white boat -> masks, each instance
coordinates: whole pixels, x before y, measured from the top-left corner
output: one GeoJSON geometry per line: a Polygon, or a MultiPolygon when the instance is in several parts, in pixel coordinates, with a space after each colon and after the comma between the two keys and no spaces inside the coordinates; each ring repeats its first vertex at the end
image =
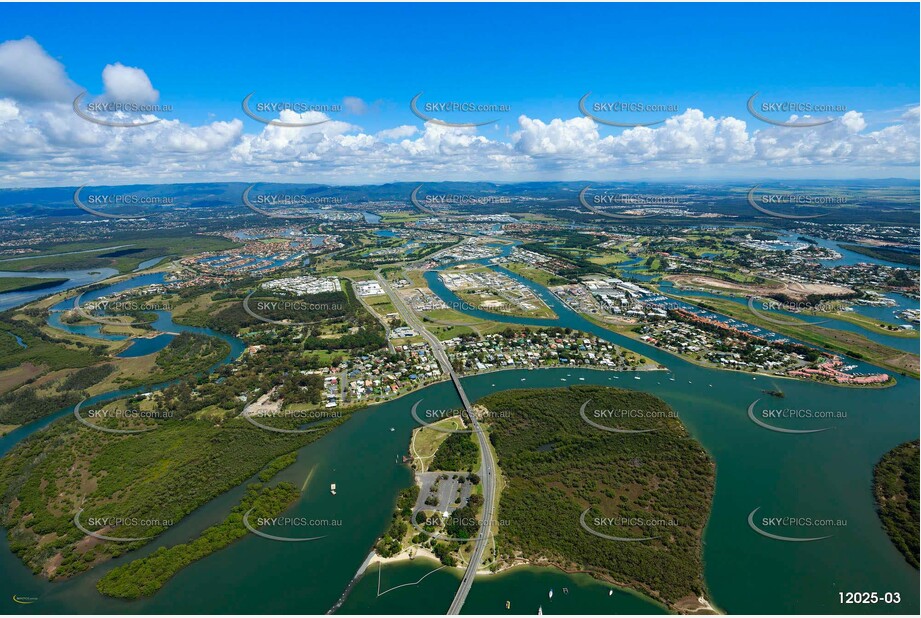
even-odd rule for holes
{"type": "Polygon", "coordinates": [[[612,596],[613,594],[613,590],[609,590],[609,596],[612,596]]]}
{"type": "Polygon", "coordinates": [[[330,486],[330,491],[332,495],[336,495],[336,484],[334,483],[333,482],[330,486]]]}
{"type": "Polygon", "coordinates": [[[548,598],[551,599],[552,599],[553,595],[554,592],[552,588],[549,591],[548,598]]]}
{"type": "Polygon", "coordinates": [[[538,615],[543,615],[542,608],[542,606],[539,606],[538,613],[538,615]]]}

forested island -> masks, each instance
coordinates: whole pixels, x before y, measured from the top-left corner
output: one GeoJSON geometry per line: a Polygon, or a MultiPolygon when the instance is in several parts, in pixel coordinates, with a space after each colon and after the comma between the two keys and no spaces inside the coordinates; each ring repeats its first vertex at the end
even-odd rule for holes
{"type": "Polygon", "coordinates": [[[876,465],[874,471],[874,493],[880,518],[889,537],[908,562],[917,569],[919,565],[919,440],[903,444],[888,452],[876,465]]]}
{"type": "Polygon", "coordinates": [[[499,561],[508,567],[519,563],[552,565],[569,572],[585,572],[614,584],[638,589],[678,611],[709,610],[703,576],[701,535],[708,519],[714,487],[715,467],[709,455],[688,433],[664,400],[643,392],[592,386],[566,388],[506,391],[488,396],[479,402],[491,411],[487,421],[490,438],[498,456],[498,465],[506,483],[499,501],[497,544],[499,561]],[[596,425],[645,433],[617,433],[597,428],[582,418],[580,410],[585,402],[585,416],[596,425]],[[588,531],[586,527],[610,538],[602,538],[588,531]]]}

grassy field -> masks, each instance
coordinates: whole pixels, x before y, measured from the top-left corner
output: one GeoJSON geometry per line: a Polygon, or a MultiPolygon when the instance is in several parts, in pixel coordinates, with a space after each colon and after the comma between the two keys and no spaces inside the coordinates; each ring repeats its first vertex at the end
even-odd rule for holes
{"type": "Polygon", "coordinates": [[[397,313],[396,309],[386,294],[363,297],[363,300],[382,318],[389,314],[397,313]]]}
{"type": "Polygon", "coordinates": [[[883,247],[869,247],[861,245],[847,244],[841,244],[842,248],[871,257],[901,264],[914,265],[919,265],[919,256],[917,252],[912,253],[895,250],[883,247]]]}
{"type": "Polygon", "coordinates": [[[240,245],[223,238],[215,236],[172,232],[165,232],[161,235],[128,235],[119,237],[117,241],[110,239],[96,243],[69,243],[49,247],[38,256],[2,263],[4,270],[23,272],[29,272],[53,270],[115,268],[121,273],[126,273],[135,269],[142,262],[156,257],[188,255],[201,252],[226,250],[240,245]],[[91,250],[93,252],[59,255],[63,253],[91,250]],[[94,251],[102,246],[102,251],[94,251]]]}
{"type": "Polygon", "coordinates": [[[26,361],[25,363],[16,367],[0,371],[0,395],[20,385],[39,376],[44,372],[44,368],[26,361]]]}
{"type": "Polygon", "coordinates": [[[880,321],[854,312],[806,312],[807,315],[813,315],[819,317],[835,319],[851,323],[871,332],[896,337],[915,339],[919,337],[918,331],[913,329],[909,330],[903,329],[897,325],[887,322],[880,321]]]}
{"type": "Polygon", "coordinates": [[[455,310],[446,308],[423,312],[423,320],[430,331],[443,341],[459,335],[470,334],[484,335],[504,330],[509,325],[499,322],[482,319],[464,314],[455,310]]]}
{"type": "Polygon", "coordinates": [[[554,319],[558,317],[541,299],[534,295],[526,300],[534,305],[536,309],[526,309],[508,300],[495,291],[483,288],[468,290],[455,290],[454,293],[462,300],[483,311],[507,316],[518,317],[554,319]]]}
{"type": "Polygon", "coordinates": [[[6,277],[0,279],[0,294],[12,292],[22,292],[43,289],[53,287],[68,281],[70,279],[62,278],[41,278],[19,277],[6,277]]]}
{"type": "Polygon", "coordinates": [[[608,253],[602,255],[588,258],[588,261],[602,266],[619,264],[628,260],[629,256],[621,253],[613,254],[608,253]]]}
{"type": "MultiPolygon", "coordinates": [[[[439,447],[447,438],[451,434],[427,427],[420,427],[412,431],[411,446],[410,451],[413,457],[413,466],[418,473],[427,471],[439,447]]],[[[432,424],[438,428],[455,430],[463,428],[459,417],[450,417],[432,424]]]]}
{"type": "Polygon", "coordinates": [[[502,265],[507,269],[530,280],[547,287],[566,284],[568,280],[540,268],[535,268],[523,263],[517,262],[511,262],[502,265]]]}
{"type": "Polygon", "coordinates": [[[385,225],[393,223],[403,223],[420,220],[428,216],[413,210],[408,211],[388,212],[381,214],[381,223],[385,225]]]}

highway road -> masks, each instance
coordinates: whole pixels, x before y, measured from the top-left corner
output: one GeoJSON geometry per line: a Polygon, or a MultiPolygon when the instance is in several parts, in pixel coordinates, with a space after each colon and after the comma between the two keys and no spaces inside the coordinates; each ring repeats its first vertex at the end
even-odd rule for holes
{"type": "Polygon", "coordinates": [[[426,329],[420,318],[408,307],[378,270],[377,278],[394,306],[409,326],[421,335],[429,344],[442,369],[450,376],[463,404],[472,427],[478,440],[481,454],[481,466],[479,474],[483,488],[483,512],[476,543],[458,590],[448,610],[449,615],[459,614],[473,583],[491,535],[491,523],[494,519],[495,500],[496,466],[485,432],[481,428],[472,410],[472,406],[440,340],[426,329]]]}

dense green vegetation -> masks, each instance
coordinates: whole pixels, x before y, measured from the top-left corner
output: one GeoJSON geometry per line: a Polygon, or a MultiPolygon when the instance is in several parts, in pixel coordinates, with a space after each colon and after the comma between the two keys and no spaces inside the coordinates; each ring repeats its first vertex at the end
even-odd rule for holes
{"type": "MultiPolygon", "coordinates": [[[[22,441],[0,461],[0,523],[8,528],[10,547],[31,569],[52,579],[67,577],[149,542],[86,544],[84,535],[73,526],[72,518],[79,507],[85,509],[85,517],[113,517],[176,522],[204,503],[247,480],[268,464],[274,470],[289,460],[278,458],[320,438],[348,417],[343,415],[316,425],[319,431],[301,434],[280,434],[258,429],[240,418],[214,423],[188,417],[157,421],[157,430],[135,435],[116,435],[84,427],[69,416],[53,423],[46,429],[22,441]]],[[[111,534],[130,537],[154,536],[166,528],[125,525],[117,526],[111,534]]]]}
{"type": "Polygon", "coordinates": [[[4,263],[4,270],[24,272],[59,270],[80,270],[114,268],[123,273],[132,271],[142,262],[156,257],[183,255],[209,251],[222,251],[239,245],[219,236],[189,233],[183,230],[160,229],[155,235],[145,232],[119,233],[117,238],[107,238],[92,242],[66,243],[46,247],[40,246],[34,247],[41,253],[34,257],[12,260],[4,263]],[[101,249],[85,253],[64,253],[101,249]]]}
{"type": "Polygon", "coordinates": [[[607,580],[640,588],[673,607],[680,599],[703,594],[701,535],[709,515],[714,483],[714,466],[705,450],[691,438],[665,402],[647,393],[591,386],[556,389],[506,391],[490,395],[479,402],[495,413],[489,417],[489,433],[498,457],[498,464],[507,482],[500,499],[498,517],[500,523],[497,541],[500,558],[508,559],[519,553],[532,561],[547,560],[565,570],[585,571],[607,580]],[[596,537],[580,527],[579,518],[584,509],[591,509],[586,520],[594,530],[608,535],[630,537],[653,536],[658,538],[640,542],[618,542],[596,537]],[[658,429],[649,433],[619,434],[596,429],[580,419],[580,406],[589,399],[585,414],[595,422],[625,429],[658,429]],[[592,524],[595,517],[653,519],[654,525],[597,526],[592,524]],[[643,417],[593,418],[594,410],[641,410],[643,417]]]}
{"type": "Polygon", "coordinates": [[[293,451],[275,459],[267,465],[265,469],[260,472],[258,477],[259,481],[263,483],[267,482],[279,472],[295,463],[297,459],[297,451],[293,451]]]}
{"type": "Polygon", "coordinates": [[[464,507],[455,510],[445,521],[445,532],[448,537],[458,539],[470,539],[475,538],[479,530],[480,522],[478,516],[483,503],[483,497],[478,494],[472,494],[464,507]]]}
{"type": "MultiPolygon", "coordinates": [[[[345,285],[343,291],[299,296],[285,299],[280,296],[254,295],[249,300],[250,309],[255,313],[269,319],[279,321],[305,322],[311,324],[304,336],[298,338],[296,346],[305,350],[328,351],[372,351],[385,347],[387,342],[384,331],[377,319],[368,313],[355,297],[351,286],[345,285]],[[277,306],[260,304],[278,302],[277,306]]],[[[277,341],[281,336],[274,325],[260,320],[246,312],[243,305],[243,299],[248,292],[244,290],[237,293],[238,298],[207,319],[206,325],[212,329],[239,336],[245,330],[265,331],[265,341],[277,341]]]]}
{"type": "Polygon", "coordinates": [[[233,508],[230,515],[222,522],[207,529],[193,541],[168,548],[161,547],[150,556],[136,560],[112,570],[97,582],[97,588],[103,595],[131,599],[149,596],[155,593],[182,568],[223,548],[249,533],[243,523],[243,516],[252,508],[250,522],[260,517],[267,518],[278,516],[293,503],[298,495],[297,489],[291,483],[281,483],[272,487],[263,487],[257,483],[249,486],[241,503],[233,508]]]}
{"type": "MultiPolygon", "coordinates": [[[[327,320],[348,316],[356,312],[349,304],[351,300],[344,292],[327,292],[297,296],[257,289],[248,302],[250,310],[259,315],[271,320],[299,323],[317,323],[327,320]]],[[[224,328],[234,327],[238,329],[247,326],[257,326],[263,323],[245,312],[241,303],[229,307],[220,313],[224,320],[232,320],[224,328]]],[[[213,322],[215,327],[219,325],[217,318],[213,322]]]]}
{"type": "MultiPolygon", "coordinates": [[[[582,275],[597,273],[606,273],[605,269],[576,254],[576,252],[571,252],[557,246],[538,242],[520,245],[523,249],[557,258],[572,264],[571,268],[562,269],[556,274],[564,278],[573,279],[582,275]]],[[[578,247],[584,247],[580,242],[578,247]]]]}
{"type": "Polygon", "coordinates": [[[408,522],[419,494],[419,486],[415,484],[400,491],[390,524],[387,530],[375,546],[377,553],[385,558],[391,557],[399,553],[402,549],[402,541],[409,529],[408,522]]]}
{"type": "Polygon", "coordinates": [[[73,406],[87,397],[86,389],[102,380],[116,370],[113,364],[102,364],[81,369],[54,384],[49,385],[40,391],[36,387],[27,384],[0,396],[0,424],[9,424],[14,425],[23,424],[47,416],[64,408],[73,406]]]}
{"type": "MultiPolygon", "coordinates": [[[[0,396],[0,424],[23,424],[75,405],[88,396],[87,389],[101,382],[115,371],[116,367],[111,362],[82,368],[62,380],[42,385],[41,389],[30,384],[26,384],[0,396]]],[[[131,379],[119,379],[120,385],[127,386],[164,382],[204,371],[229,353],[229,345],[222,340],[197,334],[181,333],[158,353],[155,363],[156,371],[131,379]]]]}
{"type": "MultiPolygon", "coordinates": [[[[27,362],[45,366],[50,370],[88,366],[105,360],[105,345],[89,345],[77,340],[65,343],[50,336],[26,320],[12,319],[13,310],[0,314],[0,331],[10,334],[0,336],[0,370],[17,367],[27,362]],[[22,347],[12,335],[18,335],[27,347],[22,347]]],[[[21,313],[43,316],[42,310],[26,310],[21,313]]]]}
{"type": "Polygon", "coordinates": [[[437,450],[431,466],[431,470],[456,471],[473,471],[477,465],[479,457],[478,447],[472,435],[468,433],[451,433],[440,445],[437,450]]]}
{"type": "Polygon", "coordinates": [[[919,265],[919,256],[917,252],[911,252],[883,247],[869,247],[861,245],[847,244],[840,244],[842,248],[848,250],[877,259],[884,260],[901,264],[914,265],[919,265]]]}
{"type": "Polygon", "coordinates": [[[889,537],[908,562],[917,569],[919,565],[919,519],[921,515],[919,508],[919,441],[915,440],[901,445],[890,451],[876,464],[874,471],[874,490],[879,516],[889,537]]]}
{"type": "Polygon", "coordinates": [[[157,355],[155,363],[157,370],[131,382],[139,384],[152,384],[164,382],[205,371],[226,356],[230,350],[229,344],[220,339],[196,333],[183,332],[178,335],[166,346],[157,355]]]}
{"type": "Polygon", "coordinates": [[[70,279],[62,278],[41,278],[19,277],[7,277],[5,278],[0,278],[0,294],[11,292],[22,292],[31,291],[49,288],[57,286],[68,281],[70,279]]]}

